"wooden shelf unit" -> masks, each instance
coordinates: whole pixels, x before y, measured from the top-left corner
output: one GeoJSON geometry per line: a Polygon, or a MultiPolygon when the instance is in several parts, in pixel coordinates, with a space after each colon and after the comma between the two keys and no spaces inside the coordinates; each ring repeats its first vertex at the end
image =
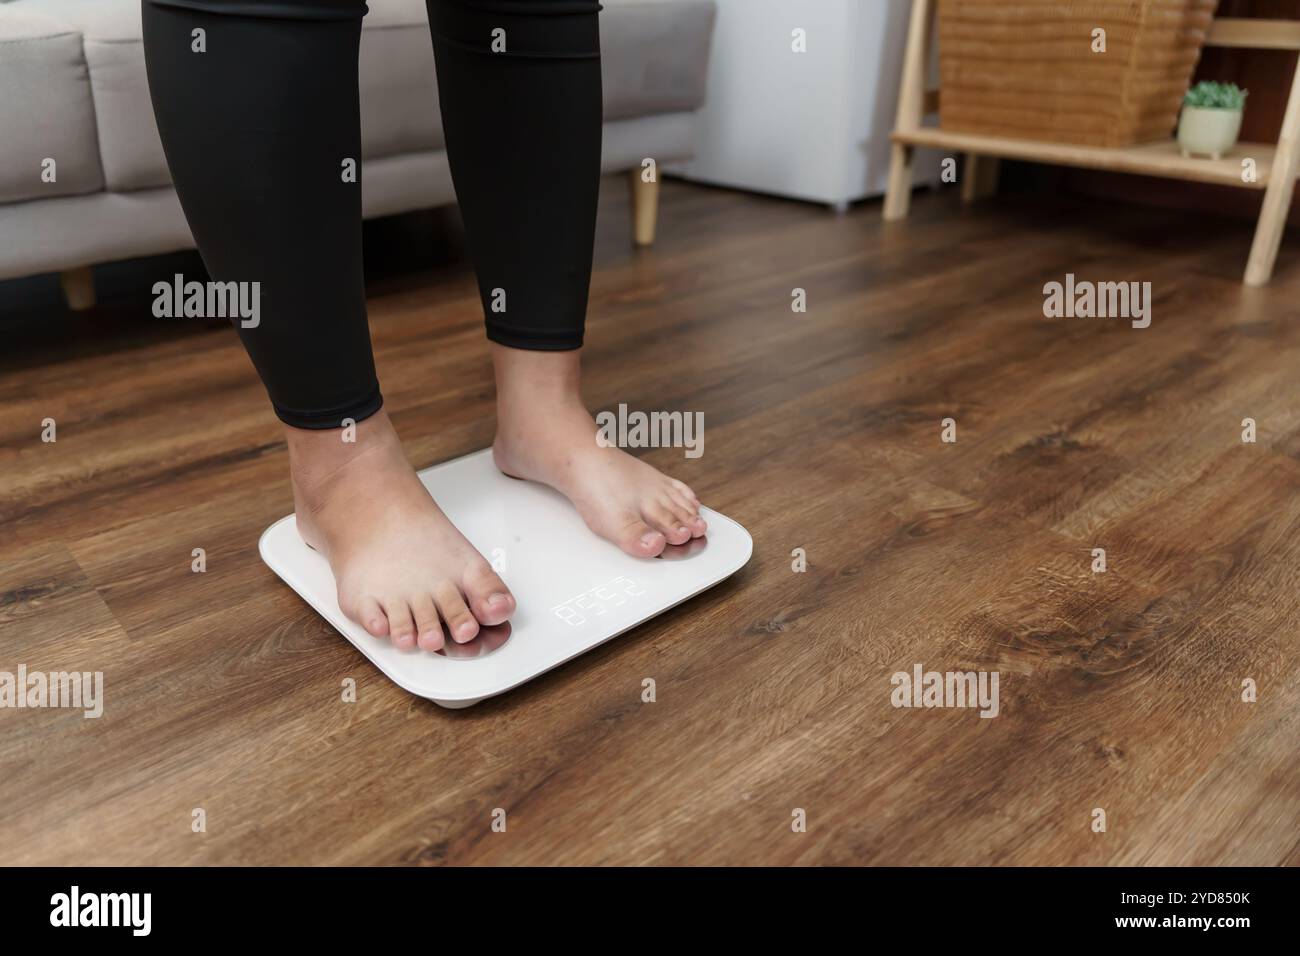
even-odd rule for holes
{"type": "MultiPolygon", "coordinates": [[[[925,89],[925,76],[933,35],[933,20],[936,0],[914,0],[903,69],[884,216],[889,222],[906,218],[910,202],[914,147],[932,147],[964,153],[966,160],[962,193],[967,202],[990,194],[995,190],[999,159],[1005,158],[1139,174],[1265,191],[1264,199],[1244,277],[1245,284],[1258,287],[1269,283],[1285,226],[1300,163],[1300,68],[1293,78],[1278,144],[1241,143],[1219,160],[1182,156],[1174,140],[1121,148],[1085,146],[951,132],[921,125],[925,115],[937,111],[941,91],[925,89]],[[1243,159],[1255,159],[1254,180],[1243,178],[1243,159]]],[[[1207,36],[1206,46],[1300,50],[1300,21],[1216,18],[1207,36]]]]}

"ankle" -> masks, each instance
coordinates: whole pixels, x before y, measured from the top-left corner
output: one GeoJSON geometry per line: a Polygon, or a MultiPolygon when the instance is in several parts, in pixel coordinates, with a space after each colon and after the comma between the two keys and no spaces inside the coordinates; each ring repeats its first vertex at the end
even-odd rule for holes
{"type": "Polygon", "coordinates": [[[533,351],[507,348],[494,343],[491,350],[495,374],[498,412],[514,416],[520,415],[535,407],[552,408],[581,403],[580,378],[580,350],[566,351],[533,351]]]}
{"type": "Polygon", "coordinates": [[[571,423],[575,418],[590,419],[590,413],[580,395],[544,391],[526,396],[497,394],[496,411],[499,432],[521,432],[528,433],[551,431],[558,425],[571,423]]]}
{"type": "Polygon", "coordinates": [[[349,429],[304,430],[285,425],[285,433],[289,454],[291,475],[295,485],[305,488],[317,486],[357,459],[383,452],[401,454],[400,442],[386,413],[381,410],[349,429]]]}

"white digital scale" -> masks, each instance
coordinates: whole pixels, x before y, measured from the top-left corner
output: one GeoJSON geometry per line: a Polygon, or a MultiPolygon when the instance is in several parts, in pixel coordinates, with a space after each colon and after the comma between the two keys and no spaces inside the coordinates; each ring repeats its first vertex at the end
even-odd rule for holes
{"type": "Polygon", "coordinates": [[[590,531],[568,500],[550,488],[500,474],[488,449],[426,469],[418,475],[450,520],[497,570],[516,599],[517,609],[509,624],[485,629],[472,641],[461,646],[449,641],[443,651],[399,650],[386,638],[376,638],[343,615],[337,604],[335,583],[326,559],[302,542],[292,514],[272,524],[262,536],[258,548],[267,565],[401,688],[448,708],[464,708],[517,686],[642,623],[726,579],[746,564],[752,553],[752,536],[737,522],[705,507],[700,510],[708,525],[707,536],[678,547],[670,546],[659,559],[634,558],[590,531]]]}

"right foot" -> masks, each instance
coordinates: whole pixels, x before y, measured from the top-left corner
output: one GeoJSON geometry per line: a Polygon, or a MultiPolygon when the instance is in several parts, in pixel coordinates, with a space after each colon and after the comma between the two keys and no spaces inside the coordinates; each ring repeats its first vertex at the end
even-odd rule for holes
{"type": "Polygon", "coordinates": [[[382,410],[356,425],[356,443],[344,443],[341,431],[286,428],[298,529],[304,541],[327,558],[335,577],[340,610],[376,637],[389,636],[397,648],[436,651],[444,646],[443,624],[455,642],[472,641],[482,627],[504,623],[515,610],[515,600],[498,575],[441,511],[410,466],[387,416],[382,410]]]}

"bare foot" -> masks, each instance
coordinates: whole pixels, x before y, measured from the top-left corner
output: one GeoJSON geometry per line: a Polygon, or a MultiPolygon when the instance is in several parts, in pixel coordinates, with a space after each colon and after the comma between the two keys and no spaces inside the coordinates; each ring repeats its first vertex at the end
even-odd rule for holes
{"type": "Polygon", "coordinates": [[[493,447],[494,461],[505,474],[546,484],[568,497],[591,530],[636,557],[653,557],[663,552],[667,544],[679,545],[706,534],[707,525],[699,513],[700,501],[685,483],[667,476],[620,449],[598,445],[596,422],[583,404],[578,387],[578,352],[531,352],[492,345],[497,381],[498,431],[493,447]]]}
{"type": "Polygon", "coordinates": [[[305,430],[286,427],[298,530],[306,543],[328,558],[337,583],[339,605],[346,615],[376,637],[389,636],[397,648],[435,651],[445,646],[441,621],[456,642],[473,640],[481,627],[503,623],[515,610],[514,598],[488,563],[448,520],[416,476],[385,413],[381,410],[356,426],[356,443],[344,443],[341,430],[305,430]]]}

